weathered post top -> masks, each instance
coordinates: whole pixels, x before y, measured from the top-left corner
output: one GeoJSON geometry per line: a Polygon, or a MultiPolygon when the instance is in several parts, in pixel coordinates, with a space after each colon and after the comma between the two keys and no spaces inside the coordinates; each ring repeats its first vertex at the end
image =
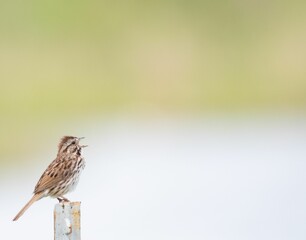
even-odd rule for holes
{"type": "Polygon", "coordinates": [[[62,202],[64,203],[59,203],[55,205],[54,212],[54,240],[80,240],[80,202],[62,202]]]}

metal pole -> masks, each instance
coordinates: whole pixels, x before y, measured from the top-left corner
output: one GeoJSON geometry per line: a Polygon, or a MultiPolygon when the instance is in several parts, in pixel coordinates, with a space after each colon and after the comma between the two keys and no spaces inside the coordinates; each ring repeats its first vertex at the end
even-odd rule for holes
{"type": "Polygon", "coordinates": [[[65,202],[57,204],[56,203],[54,210],[54,240],[80,240],[80,202],[65,202]]]}

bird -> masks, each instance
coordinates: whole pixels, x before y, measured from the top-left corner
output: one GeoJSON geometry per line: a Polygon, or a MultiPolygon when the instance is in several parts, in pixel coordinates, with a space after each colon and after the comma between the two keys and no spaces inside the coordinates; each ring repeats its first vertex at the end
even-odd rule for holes
{"type": "Polygon", "coordinates": [[[32,204],[37,201],[45,197],[50,197],[57,198],[59,202],[70,202],[64,195],[74,190],[78,183],[81,173],[85,167],[85,161],[82,155],[82,149],[88,145],[80,145],[80,140],[85,138],[83,137],[63,136],[58,145],[58,150],[56,158],[53,160],[41,176],[34,189],[33,196],[29,201],[18,213],[14,218],[13,221],[17,221],[32,204]]]}

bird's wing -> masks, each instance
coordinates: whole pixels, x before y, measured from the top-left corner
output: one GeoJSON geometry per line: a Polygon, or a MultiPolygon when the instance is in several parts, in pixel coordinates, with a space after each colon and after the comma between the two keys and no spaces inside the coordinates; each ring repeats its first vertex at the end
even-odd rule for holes
{"type": "Polygon", "coordinates": [[[62,181],[64,179],[63,176],[68,173],[66,173],[67,170],[59,163],[55,160],[50,164],[44,173],[43,173],[35,187],[34,192],[35,193],[43,192],[44,191],[53,187],[59,186],[58,185],[58,183],[62,181]]]}
{"type": "Polygon", "coordinates": [[[57,186],[58,184],[62,179],[63,178],[59,176],[55,177],[52,177],[46,174],[43,174],[36,186],[35,185],[34,193],[39,193],[51,188],[57,186]]]}

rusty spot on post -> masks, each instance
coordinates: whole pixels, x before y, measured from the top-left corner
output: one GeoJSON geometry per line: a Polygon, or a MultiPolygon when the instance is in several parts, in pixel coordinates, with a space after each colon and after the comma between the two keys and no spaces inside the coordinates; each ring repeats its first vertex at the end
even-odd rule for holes
{"type": "Polygon", "coordinates": [[[54,214],[54,239],[57,240],[80,240],[80,202],[64,202],[55,205],[54,214]]]}

